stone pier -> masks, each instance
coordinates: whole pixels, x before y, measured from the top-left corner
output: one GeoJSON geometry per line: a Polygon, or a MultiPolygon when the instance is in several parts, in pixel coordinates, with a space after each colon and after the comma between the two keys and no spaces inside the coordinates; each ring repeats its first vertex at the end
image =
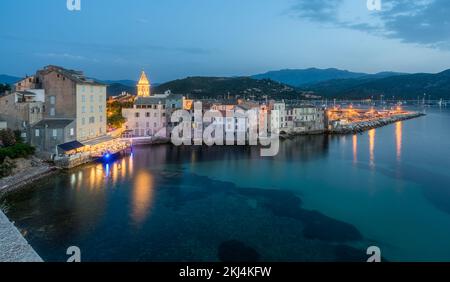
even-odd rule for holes
{"type": "Polygon", "coordinates": [[[4,213],[0,210],[0,262],[41,262],[43,261],[17,229],[9,220],[4,213]]]}

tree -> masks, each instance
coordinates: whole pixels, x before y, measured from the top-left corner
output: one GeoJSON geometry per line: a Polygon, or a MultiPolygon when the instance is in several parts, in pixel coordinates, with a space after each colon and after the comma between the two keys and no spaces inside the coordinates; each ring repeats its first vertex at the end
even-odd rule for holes
{"type": "Polygon", "coordinates": [[[11,89],[10,85],[6,84],[1,84],[0,82],[0,94],[5,92],[7,91],[11,91],[11,89]]]}
{"type": "Polygon", "coordinates": [[[16,142],[15,132],[10,129],[4,129],[0,131],[0,141],[2,142],[3,146],[7,147],[15,145],[17,141],[16,142]]]}

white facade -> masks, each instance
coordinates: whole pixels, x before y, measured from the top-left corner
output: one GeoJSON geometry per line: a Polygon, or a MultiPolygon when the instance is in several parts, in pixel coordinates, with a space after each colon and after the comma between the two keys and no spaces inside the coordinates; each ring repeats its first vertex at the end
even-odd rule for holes
{"type": "Polygon", "coordinates": [[[77,140],[83,141],[103,136],[107,133],[106,101],[106,86],[102,85],[86,84],[76,84],[76,103],[77,107],[76,112],[77,136],[77,140]]]}
{"type": "Polygon", "coordinates": [[[141,103],[135,104],[133,108],[126,108],[122,109],[122,114],[126,120],[125,129],[131,133],[133,137],[144,137],[157,136],[164,137],[167,135],[166,128],[167,124],[166,107],[165,103],[155,103],[151,101],[146,105],[144,98],[141,103]]]}

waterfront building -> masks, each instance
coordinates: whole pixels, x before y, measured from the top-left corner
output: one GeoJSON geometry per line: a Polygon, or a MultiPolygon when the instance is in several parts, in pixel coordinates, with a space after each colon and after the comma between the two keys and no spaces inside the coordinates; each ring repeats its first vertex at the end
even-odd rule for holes
{"type": "Polygon", "coordinates": [[[80,71],[66,69],[58,66],[49,65],[37,71],[35,75],[25,78],[14,84],[16,92],[6,96],[0,106],[6,107],[0,112],[5,114],[9,126],[20,129],[29,142],[40,152],[42,157],[51,157],[59,153],[58,147],[62,146],[66,143],[75,141],[82,146],[82,142],[96,143],[89,148],[95,149],[95,146],[110,141],[106,127],[107,122],[106,113],[106,85],[88,78],[80,71]],[[8,109],[7,103],[11,104],[8,109]]]}
{"type": "Polygon", "coordinates": [[[317,131],[317,132],[325,130],[326,126],[325,117],[325,109],[321,108],[311,105],[306,105],[302,106],[298,106],[292,109],[292,119],[294,128],[301,131],[312,132],[317,131]]]}
{"type": "Polygon", "coordinates": [[[0,118],[6,122],[9,128],[16,131],[20,131],[22,138],[29,143],[30,139],[30,135],[31,127],[43,119],[44,105],[45,97],[44,90],[40,89],[32,89],[24,91],[16,91],[10,94],[6,95],[0,97],[0,118]]]}
{"type": "Polygon", "coordinates": [[[101,137],[106,134],[106,85],[85,77],[82,71],[69,70],[56,66],[46,66],[43,70],[39,70],[36,75],[41,87],[44,89],[46,94],[44,119],[74,119],[76,123],[75,137],[79,141],[84,141],[101,137]]]}
{"type": "Polygon", "coordinates": [[[277,128],[281,129],[289,127],[288,126],[286,119],[286,106],[284,102],[284,101],[280,102],[271,102],[270,105],[270,113],[269,111],[270,117],[270,128],[277,128]]]}
{"type": "Polygon", "coordinates": [[[150,97],[151,95],[151,87],[150,82],[146,75],[144,71],[142,71],[140,78],[137,85],[137,97],[150,97]]]}
{"type": "MultiPolygon", "coordinates": [[[[55,154],[61,153],[61,149],[59,149],[59,145],[60,146],[64,147],[63,144],[67,144],[73,142],[77,142],[75,133],[76,123],[76,119],[44,119],[34,125],[31,134],[31,143],[42,151],[45,152],[51,152],[55,154]]],[[[81,148],[83,145],[79,143],[81,148]]]]}
{"type": "Polygon", "coordinates": [[[122,108],[122,114],[126,121],[125,124],[125,132],[128,137],[168,137],[172,126],[170,122],[170,117],[173,112],[178,109],[182,109],[183,105],[183,95],[178,95],[167,92],[164,94],[153,95],[150,97],[137,97],[132,108],[122,108]]]}

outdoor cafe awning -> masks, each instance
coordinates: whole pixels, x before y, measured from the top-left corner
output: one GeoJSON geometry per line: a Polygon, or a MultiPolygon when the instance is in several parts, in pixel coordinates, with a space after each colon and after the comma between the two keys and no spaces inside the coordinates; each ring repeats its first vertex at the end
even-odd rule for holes
{"type": "Polygon", "coordinates": [[[67,152],[68,151],[75,150],[83,147],[86,146],[77,141],[72,141],[70,142],[58,145],[58,149],[59,148],[62,150],[67,152]]]}

